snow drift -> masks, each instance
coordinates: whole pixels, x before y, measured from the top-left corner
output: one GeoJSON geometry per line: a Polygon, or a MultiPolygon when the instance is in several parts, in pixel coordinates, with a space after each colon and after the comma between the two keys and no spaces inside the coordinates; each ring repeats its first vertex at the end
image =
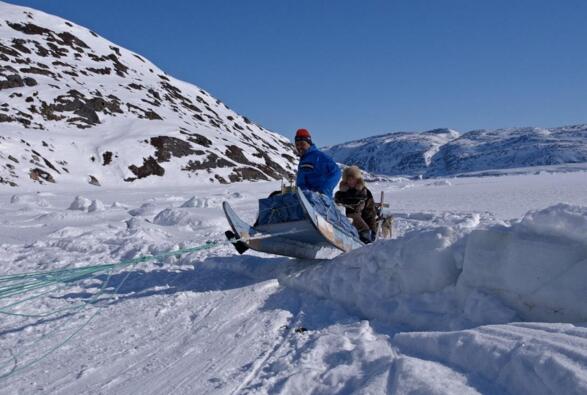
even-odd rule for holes
{"type": "Polygon", "coordinates": [[[395,324],[401,323],[415,329],[455,329],[490,323],[496,324],[520,320],[537,320],[551,322],[587,322],[587,305],[577,302],[587,298],[587,208],[560,204],[540,211],[529,212],[523,219],[504,224],[496,224],[478,230],[475,221],[413,231],[396,240],[382,241],[342,256],[324,264],[311,267],[280,279],[284,283],[339,302],[360,315],[395,324]]]}

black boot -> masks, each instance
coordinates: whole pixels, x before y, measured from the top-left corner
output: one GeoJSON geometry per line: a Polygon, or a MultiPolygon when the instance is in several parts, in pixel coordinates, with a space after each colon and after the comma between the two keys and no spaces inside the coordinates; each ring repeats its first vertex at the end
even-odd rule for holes
{"type": "Polygon", "coordinates": [[[372,234],[371,230],[366,230],[359,232],[359,237],[362,242],[366,244],[368,244],[372,242],[373,241],[372,234]]]}
{"type": "Polygon", "coordinates": [[[244,242],[240,241],[235,233],[229,230],[224,233],[225,234],[227,238],[233,245],[239,254],[242,254],[248,250],[249,248],[244,242]]]}

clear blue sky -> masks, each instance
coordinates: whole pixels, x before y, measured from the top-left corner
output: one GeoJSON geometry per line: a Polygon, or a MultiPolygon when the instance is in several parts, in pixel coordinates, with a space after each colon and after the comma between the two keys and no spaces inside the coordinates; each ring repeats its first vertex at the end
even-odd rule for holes
{"type": "Polygon", "coordinates": [[[291,0],[124,1],[120,0],[83,1],[79,0],[12,0],[16,4],[26,5],[58,15],[90,28],[114,42],[142,54],[172,75],[203,87],[235,109],[269,128],[291,137],[297,127],[311,129],[318,144],[329,144],[391,131],[449,127],[461,130],[518,126],[554,126],[587,122],[587,0],[403,0],[399,1],[291,0]]]}

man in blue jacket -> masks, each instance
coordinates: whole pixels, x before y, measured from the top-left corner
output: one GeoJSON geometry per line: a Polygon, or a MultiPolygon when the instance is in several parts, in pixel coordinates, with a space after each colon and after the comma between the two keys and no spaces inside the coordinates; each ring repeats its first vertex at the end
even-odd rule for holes
{"type": "Polygon", "coordinates": [[[341,173],[339,168],[332,158],[322,152],[313,144],[310,132],[306,129],[298,129],[295,138],[295,145],[300,157],[296,182],[298,188],[319,192],[332,198],[333,191],[340,179],[341,173]]]}

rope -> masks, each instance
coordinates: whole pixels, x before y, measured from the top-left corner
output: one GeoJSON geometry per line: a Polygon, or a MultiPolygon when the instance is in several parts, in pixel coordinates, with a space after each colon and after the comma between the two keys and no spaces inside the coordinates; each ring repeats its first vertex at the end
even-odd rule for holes
{"type": "MultiPolygon", "coordinates": [[[[147,255],[112,263],[95,265],[78,268],[68,268],[37,272],[31,272],[0,276],[0,301],[26,295],[28,296],[0,307],[0,314],[30,318],[46,317],[58,313],[70,312],[70,321],[79,312],[96,303],[107,287],[114,271],[127,268],[142,263],[195,252],[211,249],[227,243],[223,241],[209,241],[202,245],[165,252],[159,254],[147,255]],[[102,282],[100,289],[87,300],[82,303],[41,313],[33,314],[18,313],[8,310],[14,307],[65,288],[74,282],[95,278],[97,274],[108,272],[106,280],[102,282]],[[27,295],[32,292],[39,289],[43,291],[30,296],[27,295]]],[[[1,381],[41,361],[66,344],[89,324],[101,312],[98,308],[91,316],[69,335],[61,339],[40,356],[18,366],[18,362],[23,360],[22,355],[36,351],[41,341],[57,336],[59,331],[64,327],[67,321],[49,332],[44,334],[27,346],[27,350],[15,355],[12,351],[10,357],[0,362],[0,370],[6,370],[8,366],[13,365],[12,369],[0,376],[1,381]]],[[[114,290],[113,294],[117,294],[130,275],[129,271],[114,290]]]]}
{"type": "MultiPolygon", "coordinates": [[[[223,243],[218,241],[209,241],[202,245],[194,247],[184,248],[153,255],[140,256],[132,259],[119,261],[115,263],[101,264],[76,268],[68,268],[39,272],[32,272],[0,276],[0,300],[3,300],[22,295],[38,289],[42,289],[54,285],[68,283],[78,281],[92,277],[99,273],[115,269],[119,269],[150,261],[159,260],[173,256],[183,255],[213,248],[223,243]]],[[[6,309],[11,308],[44,295],[52,291],[46,291],[35,295],[0,307],[0,314],[7,314],[6,309]]]]}

